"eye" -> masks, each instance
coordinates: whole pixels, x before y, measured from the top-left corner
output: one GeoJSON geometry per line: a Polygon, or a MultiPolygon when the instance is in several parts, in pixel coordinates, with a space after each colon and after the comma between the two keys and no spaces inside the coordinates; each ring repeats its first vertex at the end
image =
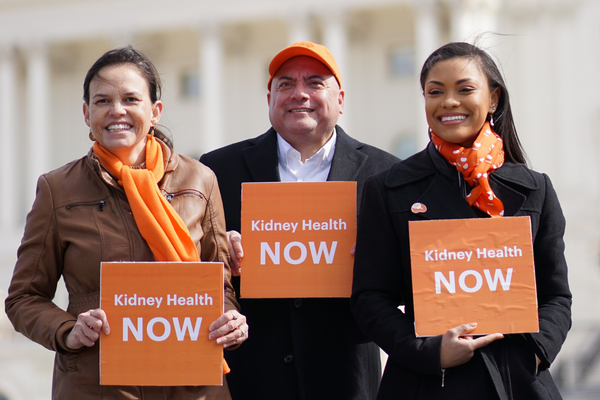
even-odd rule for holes
{"type": "Polygon", "coordinates": [[[322,81],[316,80],[314,80],[309,82],[309,85],[313,87],[320,87],[324,86],[324,83],[322,81]]]}
{"type": "Polygon", "coordinates": [[[428,95],[432,95],[433,96],[443,94],[443,91],[441,89],[435,88],[431,88],[427,93],[428,95]]]}
{"type": "Polygon", "coordinates": [[[93,103],[96,104],[107,104],[109,102],[108,99],[98,99],[93,103]]]}
{"type": "Polygon", "coordinates": [[[466,86],[459,89],[459,92],[462,93],[468,93],[472,92],[476,90],[475,88],[470,86],[466,86]]]}
{"type": "Polygon", "coordinates": [[[279,89],[283,89],[288,88],[292,86],[290,82],[286,81],[283,81],[279,83],[277,87],[279,89]]]}
{"type": "Polygon", "coordinates": [[[127,102],[137,102],[138,100],[137,98],[133,97],[128,97],[124,100],[127,102]]]}

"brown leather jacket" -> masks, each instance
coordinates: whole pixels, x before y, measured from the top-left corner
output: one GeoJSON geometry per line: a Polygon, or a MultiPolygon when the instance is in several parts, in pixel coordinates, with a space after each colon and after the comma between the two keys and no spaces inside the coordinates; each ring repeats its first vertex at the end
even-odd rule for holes
{"type": "MultiPolygon", "coordinates": [[[[6,303],[6,311],[16,330],[47,348],[56,351],[53,382],[53,398],[68,399],[124,398],[167,399],[214,399],[229,398],[227,387],[176,387],[172,388],[99,386],[99,345],[74,351],[66,347],[63,336],[73,328],[79,313],[99,307],[99,294],[100,262],[105,261],[154,261],[153,254],[139,232],[124,191],[114,178],[103,168],[91,150],[88,155],[40,177],[38,182],[36,199],[26,221],[26,225],[6,303]],[[69,305],[66,313],[52,302],[58,281],[63,276],[69,295],[69,305]]],[[[182,156],[163,146],[166,165],[165,175],[159,184],[161,191],[187,225],[202,261],[222,261],[225,266],[225,311],[239,307],[232,289],[223,208],[216,178],[212,171],[195,160],[182,156]]]]}

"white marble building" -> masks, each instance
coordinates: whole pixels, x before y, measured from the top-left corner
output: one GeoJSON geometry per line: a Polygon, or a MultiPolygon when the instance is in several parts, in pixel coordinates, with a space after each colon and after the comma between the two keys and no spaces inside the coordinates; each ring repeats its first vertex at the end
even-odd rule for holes
{"type": "MultiPolygon", "coordinates": [[[[574,388],[600,388],[600,313],[597,308],[600,285],[600,167],[600,136],[595,130],[600,113],[600,97],[594,92],[600,63],[600,0],[306,0],[300,3],[286,0],[169,0],[0,0],[0,208],[0,297],[5,297],[26,215],[32,204],[37,176],[86,154],[91,144],[82,115],[82,82],[88,68],[105,50],[131,43],[152,57],[164,80],[162,124],[171,131],[178,152],[196,157],[209,150],[262,133],[269,127],[266,97],[267,65],[274,53],[296,40],[313,40],[328,46],[340,65],[346,96],[346,109],[340,124],[354,137],[405,157],[425,146],[427,137],[422,98],[417,79],[421,64],[433,49],[451,40],[475,41],[495,55],[503,69],[511,95],[518,130],[534,169],[549,173],[557,190],[568,222],[566,239],[572,291],[574,295],[573,328],[553,371],[568,398],[582,398],[571,392],[574,388]]],[[[14,333],[4,313],[0,313],[0,400],[49,399],[52,353],[14,333]]],[[[65,307],[66,294],[62,290],[55,301],[65,307]]]]}

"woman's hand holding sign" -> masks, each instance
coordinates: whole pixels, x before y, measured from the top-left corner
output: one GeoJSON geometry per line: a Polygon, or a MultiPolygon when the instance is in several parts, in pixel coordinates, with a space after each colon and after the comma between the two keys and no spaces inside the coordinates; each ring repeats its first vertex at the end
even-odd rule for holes
{"type": "Polygon", "coordinates": [[[248,333],[249,327],[246,322],[246,317],[235,310],[230,310],[223,314],[209,326],[209,339],[212,340],[216,339],[217,344],[222,344],[224,348],[240,344],[248,338],[248,333]]]}
{"type": "Polygon", "coordinates": [[[449,368],[461,365],[467,363],[473,356],[476,349],[483,347],[494,341],[505,337],[500,333],[495,333],[475,338],[471,336],[463,336],[477,328],[477,323],[463,324],[449,330],[442,336],[442,340],[440,354],[440,358],[441,368],[449,368]]]}
{"type": "Polygon", "coordinates": [[[105,335],[110,333],[110,327],[105,313],[102,309],[98,308],[79,314],[75,325],[66,337],[65,342],[70,349],[76,350],[84,346],[92,347],[98,339],[100,335],[100,331],[104,331],[105,335]]]}

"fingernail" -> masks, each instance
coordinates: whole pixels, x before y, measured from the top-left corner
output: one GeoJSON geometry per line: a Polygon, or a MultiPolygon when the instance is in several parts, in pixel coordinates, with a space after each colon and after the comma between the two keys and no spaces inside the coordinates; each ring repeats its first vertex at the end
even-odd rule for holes
{"type": "Polygon", "coordinates": [[[475,322],[470,324],[472,327],[476,327],[478,324],[475,322]]]}

